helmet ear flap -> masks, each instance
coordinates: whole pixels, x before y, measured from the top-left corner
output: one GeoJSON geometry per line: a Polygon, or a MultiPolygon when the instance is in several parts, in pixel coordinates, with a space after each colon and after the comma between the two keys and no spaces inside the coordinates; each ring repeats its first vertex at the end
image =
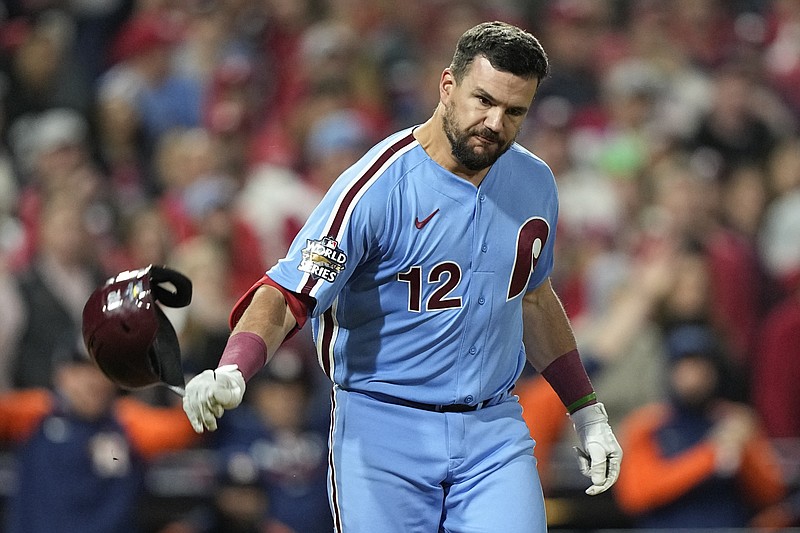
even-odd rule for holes
{"type": "Polygon", "coordinates": [[[175,329],[165,314],[159,307],[155,305],[155,310],[159,325],[149,354],[161,381],[171,386],[184,388],[185,380],[182,367],[180,347],[175,329]]]}
{"type": "Polygon", "coordinates": [[[169,307],[178,308],[187,306],[191,302],[192,294],[192,284],[188,277],[174,270],[164,266],[150,265],[149,272],[152,293],[155,300],[169,307]],[[171,283],[174,287],[176,291],[172,291],[162,285],[164,283],[171,283]]]}

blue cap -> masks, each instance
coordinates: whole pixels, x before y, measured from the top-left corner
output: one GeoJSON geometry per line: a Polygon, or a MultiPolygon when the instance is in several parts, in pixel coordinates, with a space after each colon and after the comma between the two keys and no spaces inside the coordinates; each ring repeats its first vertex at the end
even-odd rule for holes
{"type": "Polygon", "coordinates": [[[344,150],[351,150],[360,151],[364,149],[369,141],[369,136],[367,127],[357,112],[345,109],[332,112],[316,121],[311,128],[306,144],[307,155],[312,159],[317,159],[329,156],[336,152],[344,150]]]}
{"type": "Polygon", "coordinates": [[[714,333],[708,326],[700,325],[682,325],[671,331],[667,336],[665,340],[665,344],[667,355],[670,361],[676,361],[684,357],[691,356],[698,356],[717,359],[719,350],[719,344],[714,333]]]}

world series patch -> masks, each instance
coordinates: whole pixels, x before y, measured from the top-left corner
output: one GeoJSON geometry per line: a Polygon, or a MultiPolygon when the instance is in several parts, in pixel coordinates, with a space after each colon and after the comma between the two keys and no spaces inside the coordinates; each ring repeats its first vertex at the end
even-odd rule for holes
{"type": "Polygon", "coordinates": [[[301,271],[309,274],[315,279],[320,279],[330,282],[334,282],[338,274],[345,269],[347,256],[338,246],[337,241],[327,236],[319,240],[306,239],[307,245],[302,251],[302,259],[297,268],[301,271]]]}

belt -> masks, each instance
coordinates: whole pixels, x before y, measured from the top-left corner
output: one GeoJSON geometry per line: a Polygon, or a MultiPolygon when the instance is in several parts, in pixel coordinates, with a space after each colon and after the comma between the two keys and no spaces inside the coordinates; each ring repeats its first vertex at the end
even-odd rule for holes
{"type": "Polygon", "coordinates": [[[402,404],[419,409],[429,411],[444,413],[463,413],[476,411],[488,405],[491,400],[486,400],[475,405],[454,403],[455,404],[430,404],[401,400],[402,404]]]}
{"type": "Polygon", "coordinates": [[[491,398],[474,405],[458,403],[448,404],[431,404],[407,400],[380,393],[361,391],[364,394],[377,400],[396,405],[401,405],[427,411],[445,413],[461,413],[477,411],[489,405],[494,398],[491,398]]]}

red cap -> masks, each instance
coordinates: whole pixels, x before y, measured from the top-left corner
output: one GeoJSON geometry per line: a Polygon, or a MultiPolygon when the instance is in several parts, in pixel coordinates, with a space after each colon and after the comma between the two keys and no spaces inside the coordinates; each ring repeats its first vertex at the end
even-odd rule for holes
{"type": "Polygon", "coordinates": [[[151,15],[140,15],[131,19],[122,26],[116,38],[112,48],[112,58],[114,62],[124,61],[159,48],[171,46],[180,41],[182,37],[181,29],[178,24],[168,18],[151,15]]]}

